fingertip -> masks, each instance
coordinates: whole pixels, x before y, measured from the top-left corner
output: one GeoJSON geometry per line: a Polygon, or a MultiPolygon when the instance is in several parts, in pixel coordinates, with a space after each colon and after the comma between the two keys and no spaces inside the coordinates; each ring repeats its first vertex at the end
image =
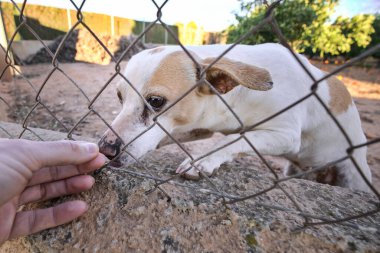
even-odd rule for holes
{"type": "Polygon", "coordinates": [[[28,146],[38,164],[35,169],[46,166],[66,165],[73,164],[82,164],[89,161],[93,160],[99,153],[99,148],[97,144],[89,142],[81,142],[75,141],[63,140],[61,141],[35,142],[30,142],[33,144],[28,146]]]}
{"type": "Polygon", "coordinates": [[[99,153],[94,159],[89,162],[91,165],[91,167],[93,167],[97,169],[104,165],[106,163],[107,159],[104,154],[99,153]]]}
{"type": "Polygon", "coordinates": [[[97,160],[97,165],[99,165],[99,167],[100,167],[106,164],[106,162],[110,161],[109,160],[104,154],[100,153],[99,154],[95,159],[97,160]]]}
{"type": "Polygon", "coordinates": [[[75,200],[73,201],[67,202],[67,212],[71,213],[75,213],[79,216],[86,212],[88,209],[89,208],[87,203],[81,200],[75,200]]]}
{"type": "Polygon", "coordinates": [[[80,145],[87,153],[92,154],[99,153],[99,148],[97,144],[91,142],[78,140],[79,141],[67,141],[72,143],[80,145]]]}
{"type": "Polygon", "coordinates": [[[70,222],[75,219],[83,215],[89,208],[86,202],[79,200],[75,200],[73,201],[65,202],[56,206],[44,209],[38,209],[34,210],[17,212],[14,221],[12,230],[9,236],[10,239],[35,233],[45,229],[51,228],[60,225],[70,222]]]}
{"type": "Polygon", "coordinates": [[[95,183],[95,181],[94,177],[90,176],[89,176],[88,180],[87,178],[88,182],[87,181],[89,188],[92,188],[95,183]]]}
{"type": "Polygon", "coordinates": [[[86,143],[82,144],[85,145],[89,154],[92,154],[99,153],[99,148],[97,144],[91,143],[86,143]]]}
{"type": "Polygon", "coordinates": [[[82,172],[85,173],[93,171],[100,168],[105,165],[108,159],[102,154],[100,152],[94,159],[88,162],[87,163],[80,166],[82,172]]]}
{"type": "Polygon", "coordinates": [[[95,180],[92,176],[88,175],[81,175],[79,176],[74,177],[70,179],[69,179],[72,184],[74,189],[81,191],[83,191],[91,189],[95,182],[95,180]]]}
{"type": "Polygon", "coordinates": [[[95,179],[92,176],[88,175],[84,175],[83,177],[84,177],[82,184],[82,185],[86,186],[86,188],[90,189],[94,184],[95,183],[95,179]]]}

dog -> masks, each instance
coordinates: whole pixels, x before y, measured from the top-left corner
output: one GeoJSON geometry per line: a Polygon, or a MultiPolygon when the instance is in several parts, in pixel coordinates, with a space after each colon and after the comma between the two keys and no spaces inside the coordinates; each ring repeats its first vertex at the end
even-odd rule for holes
{"type": "MultiPolygon", "coordinates": [[[[117,95],[123,108],[111,125],[116,134],[109,128],[99,142],[100,151],[111,159],[119,154],[123,142],[127,143],[153,124],[153,116],[161,112],[198,82],[198,86],[174,106],[160,115],[158,122],[170,133],[184,133],[196,129],[206,129],[227,134],[217,146],[222,146],[240,137],[240,124],[228,108],[213,91],[210,85],[215,89],[239,117],[245,126],[251,126],[276,113],[310,93],[313,82],[288,49],[279,44],[270,43],[258,45],[237,45],[214,64],[207,68],[220,55],[230,46],[224,45],[190,46],[186,48],[197,64],[178,46],[164,46],[142,51],[131,58],[123,74],[135,88],[135,90],[125,81],[118,84],[117,95]],[[202,76],[208,83],[199,81],[202,76]]],[[[343,134],[316,97],[311,96],[299,104],[246,132],[245,136],[261,155],[281,156],[290,161],[284,173],[290,175],[312,168],[318,168],[347,155],[349,144],[343,134]]],[[[316,92],[344,129],[354,146],[366,142],[358,111],[349,93],[342,82],[334,77],[320,82],[316,92]]],[[[254,153],[250,145],[243,140],[239,140],[211,155],[200,160],[189,170],[191,159],[186,159],[175,171],[192,179],[199,179],[199,170],[211,176],[222,163],[230,161],[240,153],[254,153]]],[[[345,159],[323,173],[320,181],[357,190],[370,190],[350,159],[345,159]]],[[[129,145],[126,150],[137,159],[156,147],[166,134],[159,126],[155,125],[129,145]]],[[[367,180],[371,183],[371,173],[366,160],[366,146],[353,150],[353,157],[367,180]]],[[[303,55],[297,55],[300,60],[318,81],[325,73],[311,64],[303,55]]]]}

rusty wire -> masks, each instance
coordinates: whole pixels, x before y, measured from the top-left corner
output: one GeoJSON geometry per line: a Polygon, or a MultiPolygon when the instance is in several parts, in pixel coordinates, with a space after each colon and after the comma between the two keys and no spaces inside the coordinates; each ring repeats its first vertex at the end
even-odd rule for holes
{"type": "MultiPolygon", "coordinates": [[[[380,44],[368,50],[357,57],[352,59],[321,78],[317,80],[298,57],[288,43],[281,31],[274,17],[273,13],[280,1],[267,6],[266,14],[259,24],[253,27],[230,46],[209,65],[203,69],[197,61],[181,42],[176,35],[162,19],[162,11],[168,0],[159,5],[153,0],[151,1],[157,9],[156,18],[134,40],[117,59],[84,21],[82,11],[85,0],[78,6],[73,0],[69,0],[76,11],[77,21],[65,35],[54,54],[34,30],[28,25],[27,18],[23,13],[28,0],[24,0],[21,8],[12,0],[13,4],[20,14],[20,24],[8,42],[7,48],[0,47],[5,53],[6,66],[1,72],[0,79],[9,67],[26,81],[35,93],[35,102],[24,119],[22,125],[22,130],[18,136],[12,136],[7,130],[0,126],[0,131],[4,132],[10,138],[23,138],[26,131],[34,135],[39,139],[43,140],[29,125],[30,118],[36,109],[42,106],[60,125],[67,133],[67,139],[74,139],[72,134],[84,120],[92,114],[99,118],[122,142],[122,150],[115,160],[124,152],[131,157],[145,173],[122,169],[132,176],[147,179],[154,181],[154,186],[148,193],[160,188],[166,196],[171,197],[160,186],[168,183],[183,187],[191,188],[205,194],[211,194],[222,198],[225,204],[231,204],[259,196],[275,189],[282,191],[289,200],[293,203],[294,209],[290,209],[265,203],[256,203],[262,207],[296,214],[304,218],[304,227],[315,225],[338,223],[356,228],[360,228],[351,220],[372,215],[380,211],[380,194],[366,178],[352,155],[353,151],[364,146],[368,146],[380,142],[380,137],[364,143],[353,145],[348,135],[332,113],[316,92],[318,87],[321,82],[380,50],[380,44]],[[288,49],[300,66],[307,74],[313,82],[309,93],[300,99],[291,103],[283,109],[252,125],[245,125],[239,117],[219,93],[205,78],[205,72],[231,50],[246,38],[260,31],[265,26],[270,26],[273,32],[282,44],[288,49]],[[270,164],[258,151],[245,134],[249,131],[276,117],[312,97],[316,98],[342,133],[350,146],[346,151],[347,155],[324,166],[294,175],[280,178],[270,164]],[[121,71],[120,63],[124,57],[133,47],[155,24],[161,24],[168,33],[182,49],[195,65],[202,70],[200,74],[200,81],[179,97],[161,112],[157,113],[152,109],[150,105],[121,71]],[[347,159],[351,160],[360,174],[377,198],[376,209],[346,217],[337,217],[333,219],[304,212],[293,196],[280,184],[293,178],[301,177],[311,173],[322,171],[331,166],[347,159]],[[232,114],[240,126],[239,137],[196,158],[169,132],[159,122],[160,116],[172,108],[201,84],[205,84],[217,95],[219,99],[232,114]],[[202,176],[210,184],[210,189],[203,189],[173,180],[193,167],[197,168],[197,162],[238,141],[244,141],[249,145],[273,176],[271,185],[259,192],[244,196],[235,196],[222,191],[213,183],[212,179],[199,170],[202,176]],[[81,89],[80,85],[59,67],[58,56],[61,51],[66,40],[80,24],[93,36],[115,64],[115,72],[92,99],[81,89]],[[117,133],[93,106],[96,100],[116,77],[122,78],[142,100],[149,110],[154,114],[153,123],[127,143],[117,133]],[[160,128],[191,160],[190,166],[180,174],[166,178],[160,178],[152,175],[144,165],[128,151],[127,147],[155,126],[160,128]],[[44,81],[38,89],[15,67],[10,56],[12,44],[18,31],[23,27],[30,31],[46,50],[52,58],[51,64],[53,68],[48,74],[44,81]],[[87,103],[87,110],[72,128],[67,127],[53,112],[45,103],[41,96],[41,92],[52,75],[57,71],[61,72],[71,83],[73,89],[77,89],[87,103]],[[310,219],[319,220],[312,223],[310,219]]],[[[0,103],[10,108],[9,103],[0,95],[0,103]]]]}

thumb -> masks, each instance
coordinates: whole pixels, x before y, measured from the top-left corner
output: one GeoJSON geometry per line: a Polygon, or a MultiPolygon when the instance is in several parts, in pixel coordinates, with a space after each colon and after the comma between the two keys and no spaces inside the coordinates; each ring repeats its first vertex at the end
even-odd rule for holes
{"type": "Polygon", "coordinates": [[[26,146],[28,152],[32,157],[36,163],[37,167],[34,168],[38,169],[47,166],[65,165],[74,164],[72,165],[81,164],[87,162],[95,158],[99,153],[99,149],[97,145],[93,143],[86,142],[70,141],[65,140],[63,141],[34,142],[30,141],[26,146]]]}

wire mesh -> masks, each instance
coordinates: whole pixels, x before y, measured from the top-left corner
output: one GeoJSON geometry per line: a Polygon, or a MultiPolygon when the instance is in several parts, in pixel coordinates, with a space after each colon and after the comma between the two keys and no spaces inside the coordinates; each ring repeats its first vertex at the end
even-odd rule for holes
{"type": "MultiPolygon", "coordinates": [[[[13,5],[19,11],[20,24],[8,42],[7,48],[0,47],[5,53],[6,66],[1,73],[1,78],[8,69],[12,69],[19,77],[23,78],[34,92],[34,104],[23,118],[22,129],[18,136],[12,136],[7,130],[0,126],[0,131],[4,132],[10,138],[23,138],[26,132],[30,132],[39,139],[44,140],[30,126],[31,117],[40,108],[47,111],[50,116],[66,131],[68,139],[74,139],[73,134],[84,121],[92,115],[102,121],[122,142],[122,152],[112,160],[118,159],[122,154],[126,154],[132,159],[136,161],[141,168],[139,172],[123,169],[132,176],[145,178],[154,181],[155,185],[149,193],[157,189],[164,191],[160,186],[169,183],[182,187],[190,187],[175,180],[193,167],[197,168],[197,162],[239,141],[245,142],[259,158],[274,177],[270,178],[271,184],[266,188],[253,194],[238,196],[227,193],[214,184],[212,179],[199,169],[198,171],[211,187],[207,189],[197,188],[198,191],[207,194],[212,194],[221,198],[226,205],[257,197],[275,189],[282,191],[293,204],[295,209],[291,209],[259,202],[258,205],[267,208],[296,214],[304,218],[304,227],[316,225],[338,223],[357,227],[351,220],[372,215],[380,211],[380,194],[365,177],[353,155],[354,150],[380,142],[380,137],[364,143],[354,145],[346,132],[329,108],[316,92],[321,82],[380,50],[380,44],[368,50],[357,57],[352,59],[321,78],[314,77],[288,43],[275,19],[273,13],[280,1],[275,2],[267,8],[266,14],[258,25],[254,26],[244,35],[232,44],[209,65],[202,69],[201,65],[181,42],[177,36],[163,20],[163,11],[168,0],[159,5],[156,1],[151,0],[157,9],[156,18],[133,41],[117,59],[96,34],[85,22],[82,12],[85,0],[78,6],[74,1],[70,1],[76,12],[77,21],[66,34],[54,54],[46,44],[28,24],[28,18],[23,14],[28,1],[25,0],[21,7],[12,1],[13,5]],[[246,125],[243,121],[223,97],[205,78],[206,71],[219,61],[230,51],[246,38],[260,31],[264,26],[270,26],[273,32],[279,40],[289,51],[301,67],[313,82],[309,93],[296,101],[292,101],[289,105],[279,111],[252,125],[246,125]],[[256,148],[246,135],[252,130],[311,98],[315,98],[326,111],[329,116],[342,133],[349,144],[346,155],[324,166],[315,168],[295,175],[280,178],[271,164],[256,148]],[[158,114],[150,105],[130,80],[123,74],[121,63],[124,57],[133,47],[156,24],[161,24],[172,38],[182,49],[197,68],[201,69],[199,81],[158,114]],[[281,184],[285,181],[328,169],[330,166],[346,160],[351,160],[360,175],[377,198],[376,203],[377,208],[351,216],[334,218],[318,216],[304,211],[291,193],[281,184]],[[205,83],[234,117],[239,127],[239,137],[195,158],[188,149],[166,129],[160,121],[160,117],[175,106],[195,89],[205,83]],[[115,65],[114,72],[92,99],[88,94],[81,89],[81,85],[68,75],[60,66],[58,56],[61,52],[64,44],[73,31],[80,26],[87,30],[104,50],[115,65]],[[140,98],[154,116],[152,124],[146,127],[143,131],[127,142],[124,141],[95,107],[94,104],[105,90],[117,77],[125,81],[140,98]],[[165,178],[158,177],[150,173],[141,162],[128,151],[127,147],[140,138],[154,127],[160,128],[186,155],[191,161],[189,167],[179,174],[165,178]],[[34,85],[13,63],[10,56],[12,47],[17,33],[21,28],[26,28],[41,44],[52,58],[51,64],[52,69],[48,71],[46,78],[39,86],[34,85]],[[87,110],[83,112],[83,116],[71,127],[67,126],[54,112],[45,101],[41,94],[50,79],[57,72],[62,73],[73,87],[87,103],[87,110]],[[311,220],[319,220],[312,223],[311,220]]],[[[10,108],[9,102],[0,95],[0,104],[10,108]]],[[[164,192],[169,197],[170,193],[164,192]]]]}

